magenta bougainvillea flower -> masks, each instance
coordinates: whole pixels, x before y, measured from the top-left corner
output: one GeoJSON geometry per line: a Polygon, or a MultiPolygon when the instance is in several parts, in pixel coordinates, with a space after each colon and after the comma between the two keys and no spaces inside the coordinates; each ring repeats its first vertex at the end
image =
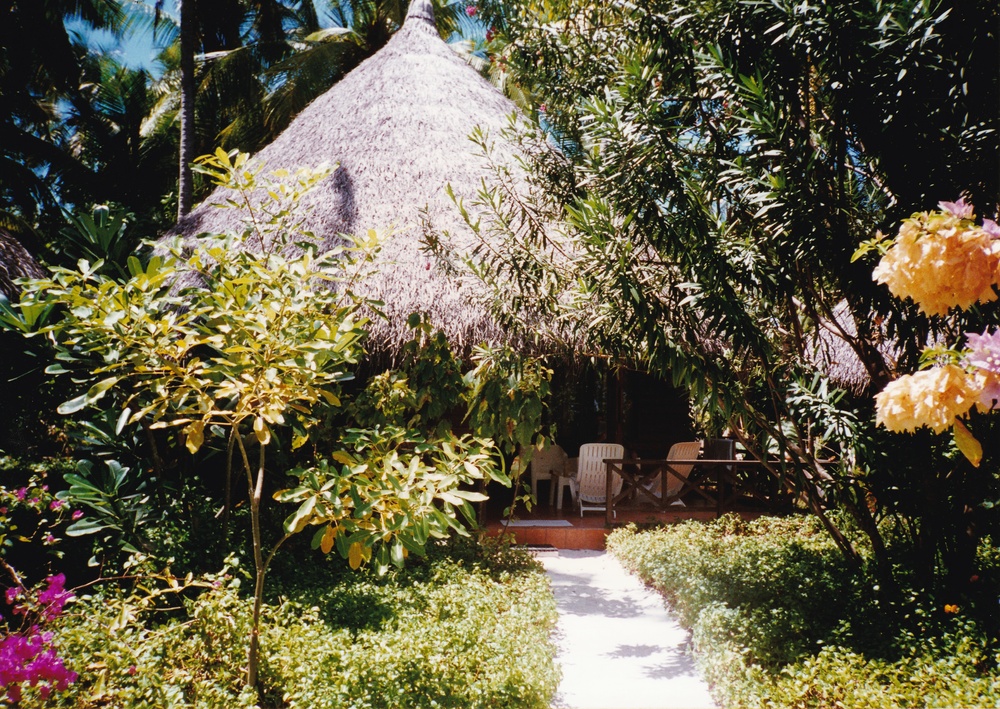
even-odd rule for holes
{"type": "Polygon", "coordinates": [[[77,673],[68,669],[52,647],[52,634],[41,630],[41,624],[49,621],[61,614],[66,603],[73,598],[73,594],[65,589],[65,577],[62,573],[46,577],[42,591],[29,591],[20,586],[7,589],[4,596],[9,605],[20,599],[28,599],[13,609],[15,615],[33,615],[37,622],[25,630],[0,636],[0,702],[4,698],[13,703],[21,702],[24,685],[36,688],[42,699],[48,699],[53,690],[64,690],[79,677],[77,673]]]}
{"type": "Polygon", "coordinates": [[[0,687],[5,688],[8,699],[13,702],[20,702],[22,686],[26,684],[37,687],[42,698],[47,699],[53,689],[64,690],[78,678],[78,674],[66,668],[64,662],[49,645],[51,641],[51,634],[37,632],[37,625],[28,636],[13,634],[0,638],[0,687]]]}

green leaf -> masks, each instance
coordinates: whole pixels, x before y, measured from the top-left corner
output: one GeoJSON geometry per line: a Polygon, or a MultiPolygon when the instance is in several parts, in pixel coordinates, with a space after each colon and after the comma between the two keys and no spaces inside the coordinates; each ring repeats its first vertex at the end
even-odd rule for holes
{"type": "Polygon", "coordinates": [[[312,538],[310,543],[310,547],[315,550],[319,548],[328,528],[329,527],[320,527],[314,534],[312,538]]]}
{"type": "Polygon", "coordinates": [[[120,435],[125,426],[126,425],[131,414],[131,409],[127,407],[122,411],[119,417],[116,424],[115,431],[116,435],[120,435]]]}
{"type": "Polygon", "coordinates": [[[391,560],[392,564],[398,567],[402,567],[404,563],[404,546],[398,538],[391,546],[391,560]]]}
{"type": "Polygon", "coordinates": [[[83,518],[70,525],[66,530],[67,537],[78,537],[93,534],[105,529],[110,529],[109,525],[104,524],[97,520],[88,518],[83,518]]]}
{"type": "Polygon", "coordinates": [[[294,488],[276,491],[273,495],[273,499],[279,502],[285,503],[298,501],[302,496],[311,492],[309,488],[302,486],[294,488]]]}
{"type": "Polygon", "coordinates": [[[89,401],[88,396],[85,392],[84,394],[62,403],[57,408],[57,412],[64,415],[75,413],[85,408],[89,401]]]}
{"type": "Polygon", "coordinates": [[[67,414],[74,413],[82,409],[86,406],[101,399],[109,389],[113,387],[120,379],[120,377],[109,377],[91,386],[87,393],[62,404],[56,410],[62,414],[67,414]]]}
{"type": "Polygon", "coordinates": [[[450,490],[450,494],[457,498],[473,502],[478,502],[485,501],[489,499],[487,495],[478,492],[458,489],[450,490]]]}
{"type": "Polygon", "coordinates": [[[286,518],[283,526],[286,533],[293,534],[301,532],[309,523],[313,516],[313,511],[316,504],[316,497],[310,497],[303,503],[299,507],[294,513],[286,518]]]}

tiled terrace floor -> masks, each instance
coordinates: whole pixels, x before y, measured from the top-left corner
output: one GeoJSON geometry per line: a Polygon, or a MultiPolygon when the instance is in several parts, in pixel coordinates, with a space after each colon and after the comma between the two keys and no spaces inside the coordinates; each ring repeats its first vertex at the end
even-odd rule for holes
{"type": "MultiPolygon", "coordinates": [[[[605,516],[603,512],[585,512],[583,517],[567,504],[561,511],[543,504],[536,506],[530,513],[520,508],[515,516],[519,526],[506,527],[508,532],[513,534],[517,544],[534,545],[550,545],[558,549],[575,549],[604,550],[606,536],[612,529],[605,526],[605,516]],[[550,526],[560,520],[570,526],[550,526]],[[520,526],[530,524],[537,521],[538,526],[520,526]]],[[[664,513],[650,507],[626,508],[618,510],[615,526],[633,523],[641,525],[672,524],[694,519],[709,521],[716,518],[715,508],[678,506],[664,513]]],[[[501,533],[504,520],[500,520],[500,512],[487,509],[486,522],[487,533],[493,536],[501,533]]],[[[758,516],[759,512],[740,511],[739,513],[749,519],[758,516]]]]}

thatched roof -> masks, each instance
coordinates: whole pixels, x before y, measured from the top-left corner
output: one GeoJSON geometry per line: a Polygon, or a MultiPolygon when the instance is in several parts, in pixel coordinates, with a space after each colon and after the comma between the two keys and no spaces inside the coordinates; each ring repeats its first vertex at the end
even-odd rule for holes
{"type": "MultiPolygon", "coordinates": [[[[807,353],[808,360],[821,371],[837,386],[858,394],[872,393],[872,376],[867,370],[858,354],[847,338],[857,339],[857,326],[846,302],[841,302],[835,307],[831,318],[822,322],[813,343],[814,349],[807,353]]],[[[877,342],[867,344],[877,352],[891,371],[899,355],[898,349],[891,341],[883,337],[877,342]]]]}
{"type": "Polygon", "coordinates": [[[10,234],[0,228],[0,294],[4,295],[8,300],[15,301],[20,296],[21,288],[14,284],[14,280],[20,278],[45,278],[46,272],[28,251],[10,234]]]}
{"type": "MultiPolygon", "coordinates": [[[[386,46],[309,105],[274,142],[255,156],[270,170],[318,166],[322,163],[339,163],[339,168],[308,197],[304,206],[312,211],[305,226],[329,247],[338,243],[337,233],[393,232],[380,255],[379,272],[358,291],[382,301],[390,322],[373,322],[373,347],[392,349],[410,336],[404,322],[411,312],[422,311],[460,348],[504,337],[482,308],[470,305],[467,298],[475,287],[469,278],[439,273],[432,258],[421,251],[422,225],[448,232],[457,247],[472,236],[445,190],[449,182],[457,195],[472,198],[487,172],[468,136],[479,125],[496,141],[516,107],[451,49],[438,34],[429,0],[413,0],[404,26],[386,46]]],[[[240,211],[211,207],[225,198],[217,191],[178,224],[177,231],[187,236],[238,228],[240,211]]]]}

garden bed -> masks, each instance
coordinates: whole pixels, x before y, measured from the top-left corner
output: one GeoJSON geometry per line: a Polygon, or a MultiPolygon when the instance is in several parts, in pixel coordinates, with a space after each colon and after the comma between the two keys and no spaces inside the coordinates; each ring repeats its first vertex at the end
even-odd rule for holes
{"type": "MultiPolygon", "coordinates": [[[[444,707],[548,707],[558,682],[550,633],[555,621],[555,605],[540,566],[524,553],[463,543],[443,544],[431,549],[426,560],[410,560],[405,569],[384,575],[344,570],[341,559],[290,560],[275,571],[275,592],[263,611],[260,694],[242,689],[251,604],[243,591],[250,581],[237,565],[217,576],[176,581],[189,589],[181,594],[161,594],[154,603],[147,594],[94,595],[71,605],[55,627],[55,645],[80,677],[67,691],[44,701],[27,691],[24,706],[100,707],[301,707],[305,708],[444,707]],[[181,612],[163,610],[170,606],[184,606],[181,612]]],[[[149,580],[146,588],[169,589],[171,584],[149,580]]]]}

